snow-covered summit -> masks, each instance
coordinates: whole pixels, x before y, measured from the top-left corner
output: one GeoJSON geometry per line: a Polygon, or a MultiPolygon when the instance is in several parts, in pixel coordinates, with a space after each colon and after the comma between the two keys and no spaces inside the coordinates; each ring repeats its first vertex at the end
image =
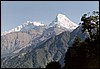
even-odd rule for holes
{"type": "Polygon", "coordinates": [[[35,26],[43,26],[46,25],[39,22],[35,21],[34,22],[28,21],[27,21],[26,25],[27,24],[33,24],[35,26]]]}
{"type": "Polygon", "coordinates": [[[21,31],[29,30],[34,28],[35,27],[45,26],[45,24],[40,23],[42,22],[38,22],[34,21],[36,22],[27,21],[27,22],[23,24],[18,26],[15,28],[8,31],[2,32],[1,35],[2,37],[2,35],[6,35],[8,33],[21,31]]]}
{"type": "Polygon", "coordinates": [[[52,27],[56,25],[58,25],[60,28],[60,26],[63,27],[67,28],[68,29],[74,29],[79,26],[73,22],[64,15],[62,14],[58,14],[55,19],[49,26],[52,27]]]}

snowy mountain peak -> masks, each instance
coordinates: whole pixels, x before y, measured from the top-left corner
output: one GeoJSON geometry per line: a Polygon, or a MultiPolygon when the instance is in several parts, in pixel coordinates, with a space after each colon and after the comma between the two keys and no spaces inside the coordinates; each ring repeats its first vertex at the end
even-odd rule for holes
{"type": "Polygon", "coordinates": [[[65,19],[69,20],[66,16],[62,14],[58,14],[56,17],[56,20],[59,21],[63,21],[65,19]]]}
{"type": "Polygon", "coordinates": [[[27,22],[23,24],[18,26],[15,28],[8,31],[3,32],[2,31],[1,36],[4,35],[8,34],[8,33],[21,31],[30,30],[37,26],[37,27],[41,26],[45,26],[45,24],[40,23],[42,22],[38,22],[34,21],[36,22],[27,21],[27,22]]]}
{"type": "Polygon", "coordinates": [[[49,26],[52,27],[58,25],[59,27],[62,26],[60,27],[65,27],[65,28],[73,30],[74,29],[79,26],[73,22],[64,15],[62,14],[58,14],[55,19],[49,26]]]}
{"type": "MultiPolygon", "coordinates": [[[[49,24],[49,27],[60,27],[58,28],[63,27],[71,31],[78,27],[78,25],[73,22],[64,15],[62,14],[58,14],[55,19],[54,22],[53,20],[51,24],[49,24]]],[[[1,36],[7,34],[8,33],[22,31],[27,31],[37,27],[45,26],[47,25],[40,23],[42,22],[33,21],[35,22],[28,21],[23,24],[19,26],[17,26],[17,27],[6,32],[3,32],[2,31],[1,36]]]]}
{"type": "Polygon", "coordinates": [[[31,24],[35,26],[44,26],[45,24],[40,23],[42,22],[33,21],[35,22],[27,21],[27,23],[23,23],[27,25],[31,24]]]}

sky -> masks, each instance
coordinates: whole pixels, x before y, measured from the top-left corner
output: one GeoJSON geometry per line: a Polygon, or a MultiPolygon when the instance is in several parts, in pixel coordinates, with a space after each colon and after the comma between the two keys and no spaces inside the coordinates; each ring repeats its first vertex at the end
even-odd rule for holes
{"type": "Polygon", "coordinates": [[[45,24],[48,25],[56,18],[57,14],[60,14],[58,13],[66,15],[70,20],[77,24],[78,24],[82,21],[80,20],[83,14],[94,11],[99,11],[99,1],[1,1],[1,32],[7,31],[16,27],[28,21],[37,21],[45,24]]]}

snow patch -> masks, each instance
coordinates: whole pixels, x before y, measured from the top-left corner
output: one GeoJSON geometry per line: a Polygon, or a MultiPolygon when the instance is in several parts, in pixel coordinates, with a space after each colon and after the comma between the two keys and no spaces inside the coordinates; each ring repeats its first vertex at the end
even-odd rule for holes
{"type": "Polygon", "coordinates": [[[38,22],[34,21],[36,22],[27,21],[27,22],[19,26],[18,26],[15,28],[8,31],[3,32],[2,31],[1,36],[4,35],[5,35],[12,32],[17,32],[22,31],[23,27],[25,32],[26,29],[26,31],[31,29],[35,26],[45,26],[45,24],[40,23],[42,22],[38,22]]]}

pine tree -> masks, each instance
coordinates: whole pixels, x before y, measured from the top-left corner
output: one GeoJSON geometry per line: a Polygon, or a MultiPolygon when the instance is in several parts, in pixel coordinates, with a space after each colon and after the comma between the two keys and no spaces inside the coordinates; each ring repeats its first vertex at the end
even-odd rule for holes
{"type": "Polygon", "coordinates": [[[72,47],[70,47],[66,53],[64,60],[65,64],[64,68],[99,68],[99,12],[93,11],[93,15],[91,15],[89,16],[90,13],[86,14],[83,15],[81,19],[82,23],[83,30],[81,31],[85,32],[85,31],[89,32],[90,37],[86,38],[85,41],[82,42],[79,37],[76,37],[72,47]]]}
{"type": "Polygon", "coordinates": [[[91,16],[90,13],[90,11],[88,14],[84,14],[81,19],[82,23],[81,22],[83,30],[81,31],[85,32],[85,31],[89,32],[90,38],[89,36],[90,40],[94,40],[96,35],[99,35],[99,12],[98,11],[93,11],[91,16]],[[96,31],[96,32],[95,33],[95,31],[96,31]]]}
{"type": "Polygon", "coordinates": [[[77,46],[80,46],[81,40],[79,36],[76,36],[76,37],[73,44],[72,45],[73,47],[77,46]]]}

